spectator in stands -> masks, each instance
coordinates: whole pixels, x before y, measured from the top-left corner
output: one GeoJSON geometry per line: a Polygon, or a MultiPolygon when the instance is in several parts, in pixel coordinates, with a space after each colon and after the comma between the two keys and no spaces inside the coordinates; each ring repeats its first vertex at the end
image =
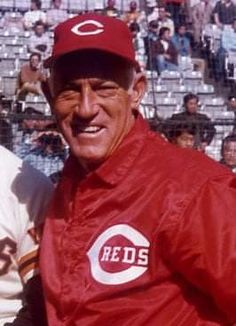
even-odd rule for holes
{"type": "Polygon", "coordinates": [[[37,137],[39,132],[43,130],[50,122],[43,117],[43,112],[40,111],[33,107],[26,107],[23,113],[21,113],[22,117],[20,121],[18,121],[18,126],[14,138],[15,138],[13,151],[19,158],[24,159],[28,155],[35,145],[34,141],[37,137]]]}
{"type": "Polygon", "coordinates": [[[144,39],[145,52],[147,57],[147,69],[152,70],[158,71],[157,60],[157,51],[158,31],[158,24],[156,20],[152,20],[154,21],[150,21],[148,25],[148,30],[147,35],[144,39]]]}
{"type": "Polygon", "coordinates": [[[183,24],[181,24],[175,28],[176,31],[174,35],[171,40],[177,50],[179,55],[182,56],[191,56],[191,51],[192,53],[190,42],[189,36],[188,38],[186,32],[186,26],[183,24]]]}
{"type": "Polygon", "coordinates": [[[146,67],[146,61],[144,57],[145,53],[145,48],[144,41],[140,34],[140,27],[138,23],[136,22],[132,22],[129,26],[129,30],[131,31],[134,49],[135,49],[136,59],[144,69],[145,65],[146,67]]]}
{"type": "Polygon", "coordinates": [[[195,58],[197,57],[192,58],[192,50],[190,40],[187,34],[186,26],[184,24],[180,24],[180,25],[176,27],[176,32],[174,36],[172,38],[172,42],[177,50],[179,55],[179,60],[181,60],[181,57],[191,57],[191,61],[195,69],[196,66],[196,70],[201,71],[201,72],[204,77],[205,71],[205,60],[200,58],[195,58]]]}
{"type": "Polygon", "coordinates": [[[3,94],[0,98],[0,145],[1,145],[10,150],[12,150],[12,145],[13,137],[12,128],[11,124],[7,121],[2,113],[3,111],[3,105],[2,101],[4,97],[3,94]]]}
{"type": "Polygon", "coordinates": [[[125,13],[124,17],[123,15],[123,20],[129,25],[134,22],[139,22],[140,15],[140,11],[138,10],[138,6],[136,1],[131,1],[129,5],[129,11],[125,13]]]}
{"type": "Polygon", "coordinates": [[[6,12],[3,17],[2,20],[2,25],[3,29],[8,31],[8,32],[13,34],[17,34],[23,31],[24,31],[24,27],[23,18],[22,14],[19,12],[6,12]]]}
{"type": "Polygon", "coordinates": [[[228,97],[227,110],[229,111],[233,111],[234,113],[234,123],[232,132],[235,134],[236,134],[236,96],[235,91],[233,92],[231,92],[228,97]]]}
{"type": "Polygon", "coordinates": [[[220,163],[224,164],[225,165],[232,170],[232,172],[236,173],[236,134],[231,134],[229,135],[223,139],[221,149],[221,153],[222,159],[221,157],[220,163]]]}
{"type": "Polygon", "coordinates": [[[235,92],[233,92],[229,94],[228,99],[228,106],[227,108],[229,111],[233,111],[236,115],[236,96],[235,92]]]}
{"type": "Polygon", "coordinates": [[[116,7],[116,1],[114,0],[107,0],[107,5],[104,10],[103,13],[108,16],[113,17],[118,17],[120,15],[119,11],[116,7]]]}
{"type": "Polygon", "coordinates": [[[164,4],[165,3],[167,7],[167,11],[170,12],[170,13],[173,18],[175,25],[179,25],[180,23],[184,23],[185,15],[183,15],[183,12],[185,0],[164,0],[164,4]]]}
{"type": "Polygon", "coordinates": [[[52,0],[51,3],[51,9],[48,10],[46,14],[47,26],[48,24],[49,28],[53,30],[58,23],[65,21],[68,17],[67,13],[65,10],[61,9],[62,0],[52,0]]]}
{"type": "Polygon", "coordinates": [[[174,124],[171,131],[167,137],[172,143],[182,148],[189,148],[194,149],[196,145],[196,140],[197,130],[195,124],[190,124],[180,123],[178,124],[174,124]]]}
{"type": "Polygon", "coordinates": [[[207,24],[211,22],[212,13],[213,11],[213,7],[210,0],[202,0],[192,8],[192,18],[193,34],[196,45],[200,45],[202,33],[207,24]]]}
{"type": "Polygon", "coordinates": [[[41,70],[41,55],[38,53],[33,53],[30,55],[29,62],[25,64],[21,67],[21,68],[17,78],[16,92],[17,100],[25,100],[26,96],[29,94],[41,95],[42,94],[41,87],[41,82],[45,80],[45,76],[43,72],[41,70]]]}
{"type": "Polygon", "coordinates": [[[26,30],[29,30],[33,28],[35,23],[38,21],[42,21],[45,25],[46,21],[46,12],[45,14],[42,10],[41,12],[41,1],[39,0],[31,0],[30,11],[27,11],[24,16],[24,26],[26,30]]]}
{"type": "Polygon", "coordinates": [[[45,31],[45,24],[41,21],[37,21],[34,26],[34,34],[30,36],[29,40],[28,41],[28,48],[29,52],[34,53],[39,53],[43,56],[47,56],[50,51],[50,41],[49,37],[45,31]]]}
{"type": "Polygon", "coordinates": [[[58,133],[50,132],[52,131],[46,132],[43,131],[39,136],[34,139],[34,146],[26,156],[25,155],[24,161],[27,161],[31,165],[42,172],[49,177],[62,170],[66,156],[66,151],[61,137],[58,133]]]}
{"type": "Polygon", "coordinates": [[[151,13],[149,14],[148,14],[147,18],[148,22],[155,21],[159,18],[159,9],[157,5],[156,5],[151,9],[151,13]]]}
{"type": "Polygon", "coordinates": [[[226,56],[230,53],[230,52],[235,54],[236,52],[236,19],[234,19],[232,24],[232,28],[223,29],[221,37],[221,45],[216,55],[216,60],[215,71],[214,70],[216,82],[217,81],[218,81],[226,78],[225,65],[226,56]]]}
{"type": "Polygon", "coordinates": [[[210,144],[215,134],[216,130],[210,119],[207,115],[203,114],[197,112],[199,99],[198,96],[192,93],[188,93],[190,94],[185,95],[183,100],[184,102],[184,111],[180,113],[175,114],[174,113],[170,119],[172,126],[174,121],[176,121],[176,124],[181,123],[193,125],[193,123],[196,127],[196,148],[202,151],[205,151],[205,147],[210,144]]]}
{"type": "Polygon", "coordinates": [[[165,70],[173,71],[177,71],[178,69],[178,52],[171,40],[170,29],[167,27],[162,27],[159,32],[159,38],[157,42],[156,49],[157,57],[156,57],[158,69],[159,74],[160,73],[165,70]]]}
{"type": "Polygon", "coordinates": [[[233,22],[236,16],[236,5],[231,1],[233,0],[223,0],[225,1],[219,0],[216,4],[213,10],[214,17],[214,21],[219,28],[223,28],[223,25],[231,25],[233,22]]]}
{"type": "Polygon", "coordinates": [[[174,28],[174,23],[172,19],[168,17],[168,12],[166,10],[165,6],[161,5],[158,7],[158,11],[159,15],[157,20],[158,24],[159,32],[162,27],[166,27],[169,28],[170,32],[170,33],[171,38],[174,34],[175,26],[174,28]]]}

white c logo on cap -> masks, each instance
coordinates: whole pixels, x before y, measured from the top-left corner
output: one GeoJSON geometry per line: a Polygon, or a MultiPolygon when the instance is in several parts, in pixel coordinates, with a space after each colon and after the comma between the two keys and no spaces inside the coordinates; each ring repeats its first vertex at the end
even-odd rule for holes
{"type": "Polygon", "coordinates": [[[75,25],[71,30],[74,34],[81,36],[94,35],[100,34],[100,33],[104,32],[104,27],[100,22],[93,20],[87,20],[85,21],[75,25]],[[87,25],[93,25],[95,27],[94,30],[86,31],[81,31],[81,27],[82,27],[87,25]]]}

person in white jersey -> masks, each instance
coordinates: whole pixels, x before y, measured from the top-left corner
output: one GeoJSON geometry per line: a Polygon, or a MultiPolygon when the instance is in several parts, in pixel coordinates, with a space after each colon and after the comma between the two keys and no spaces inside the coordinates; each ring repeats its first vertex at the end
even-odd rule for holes
{"type": "Polygon", "coordinates": [[[38,231],[42,225],[44,212],[45,212],[52,190],[52,184],[45,176],[17,157],[5,148],[0,145],[0,326],[13,325],[43,325],[45,318],[41,315],[34,317],[34,313],[39,309],[43,308],[43,298],[40,299],[40,286],[38,272],[38,231]],[[39,320],[35,323],[34,318],[39,320]]]}

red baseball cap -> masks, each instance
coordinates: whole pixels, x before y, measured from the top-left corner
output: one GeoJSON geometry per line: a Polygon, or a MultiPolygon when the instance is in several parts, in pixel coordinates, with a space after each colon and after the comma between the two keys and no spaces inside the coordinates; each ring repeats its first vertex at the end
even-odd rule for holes
{"type": "Polygon", "coordinates": [[[109,17],[93,13],[86,13],[88,14],[79,15],[68,20],[60,24],[55,28],[53,49],[50,57],[44,61],[44,67],[48,68],[52,66],[53,62],[63,55],[73,52],[76,52],[84,50],[98,50],[108,52],[123,58],[130,62],[138,69],[139,65],[135,58],[135,53],[132,41],[132,36],[127,25],[122,21],[116,18],[109,17]]]}

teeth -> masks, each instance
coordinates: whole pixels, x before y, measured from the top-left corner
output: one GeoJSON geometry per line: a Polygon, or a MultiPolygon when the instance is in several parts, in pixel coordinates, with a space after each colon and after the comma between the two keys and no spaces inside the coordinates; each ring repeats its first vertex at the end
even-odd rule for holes
{"type": "Polygon", "coordinates": [[[94,133],[98,132],[101,128],[102,127],[92,126],[80,126],[79,129],[79,131],[84,132],[90,133],[94,133]]]}

